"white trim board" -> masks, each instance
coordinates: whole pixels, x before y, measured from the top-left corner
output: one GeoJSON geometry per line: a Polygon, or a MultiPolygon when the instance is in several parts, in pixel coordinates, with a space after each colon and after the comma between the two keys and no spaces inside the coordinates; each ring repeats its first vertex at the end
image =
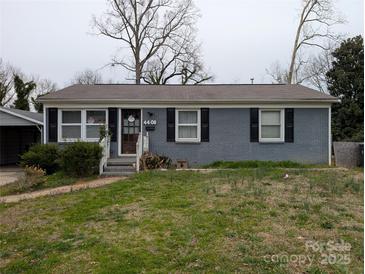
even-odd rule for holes
{"type": "Polygon", "coordinates": [[[154,104],[158,103],[169,104],[196,104],[200,103],[219,104],[236,104],[269,103],[273,102],[280,103],[336,103],[341,101],[337,98],[330,99],[324,98],[315,98],[307,99],[295,98],[289,99],[279,98],[251,99],[197,99],[193,100],[187,99],[178,99],[174,100],[164,99],[127,99],[117,98],[107,99],[101,98],[97,99],[79,98],[74,99],[52,99],[44,100],[40,99],[39,101],[43,103],[74,103],[99,103],[110,104],[114,103],[135,104],[141,105],[148,104],[154,104]]]}
{"type": "Polygon", "coordinates": [[[259,109],[259,143],[284,143],[285,141],[285,114],[284,109],[274,109],[262,108],[264,109],[259,109]],[[278,138],[263,138],[261,134],[262,134],[262,112],[266,112],[264,111],[275,111],[280,112],[280,137],[278,138]]]}
{"type": "Polygon", "coordinates": [[[13,112],[9,110],[2,108],[0,108],[0,111],[4,111],[2,112],[12,115],[16,117],[21,118],[28,121],[38,124],[43,126],[43,122],[39,121],[29,117],[16,113],[13,112]]]}
{"type": "Polygon", "coordinates": [[[196,109],[190,108],[178,108],[180,109],[175,109],[175,142],[178,143],[200,143],[201,141],[201,109],[199,108],[194,108],[196,109]],[[185,125],[189,126],[193,126],[197,127],[197,137],[195,138],[179,138],[179,126],[184,126],[184,124],[180,124],[179,123],[179,113],[186,111],[193,111],[197,113],[197,123],[195,124],[185,124],[185,125]]]}
{"type": "Polygon", "coordinates": [[[331,107],[331,103],[327,103],[313,104],[296,104],[288,103],[279,104],[275,103],[259,104],[208,104],[204,103],[198,104],[197,103],[193,104],[106,104],[101,103],[97,104],[82,103],[76,104],[46,104],[46,108],[75,108],[79,109],[98,108],[112,108],[110,107],[118,108],[131,109],[154,108],[204,108],[202,107],[209,108],[327,108],[331,107]]]}
{"type": "Polygon", "coordinates": [[[105,127],[108,128],[108,110],[104,108],[102,110],[101,108],[97,109],[95,108],[91,109],[81,109],[71,108],[73,109],[67,108],[59,108],[58,111],[58,117],[57,122],[58,130],[57,142],[60,143],[70,143],[75,142],[79,140],[87,142],[98,142],[100,138],[87,138],[86,133],[86,129],[87,125],[86,120],[86,112],[89,111],[104,111],[105,113],[105,127]],[[68,124],[62,123],[62,111],[80,111],[81,113],[81,119],[80,123],[72,123],[68,124]],[[63,139],[62,136],[62,126],[80,126],[80,138],[69,138],[63,139]]]}

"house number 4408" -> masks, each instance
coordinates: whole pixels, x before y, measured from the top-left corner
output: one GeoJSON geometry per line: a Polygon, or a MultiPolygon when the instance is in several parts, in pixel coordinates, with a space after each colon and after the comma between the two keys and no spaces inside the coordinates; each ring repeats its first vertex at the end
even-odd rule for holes
{"type": "Polygon", "coordinates": [[[157,121],[155,120],[144,120],[144,125],[156,125],[157,123],[157,121]]]}

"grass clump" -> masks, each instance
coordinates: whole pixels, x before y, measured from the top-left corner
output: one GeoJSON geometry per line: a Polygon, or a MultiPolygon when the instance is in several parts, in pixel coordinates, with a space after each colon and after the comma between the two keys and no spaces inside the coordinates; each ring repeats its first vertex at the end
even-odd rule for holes
{"type": "Polygon", "coordinates": [[[216,161],[210,164],[203,166],[205,168],[211,168],[230,169],[251,168],[306,168],[310,167],[310,165],[302,164],[291,161],[265,161],[250,160],[246,161],[216,161]]]}
{"type": "Polygon", "coordinates": [[[325,221],[321,223],[321,227],[325,229],[332,229],[334,226],[332,222],[327,220],[328,221],[325,221]]]}

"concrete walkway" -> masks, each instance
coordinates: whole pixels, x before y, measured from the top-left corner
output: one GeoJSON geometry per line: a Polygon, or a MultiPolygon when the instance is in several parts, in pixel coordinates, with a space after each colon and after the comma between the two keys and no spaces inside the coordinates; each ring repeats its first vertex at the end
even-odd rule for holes
{"type": "Polygon", "coordinates": [[[106,178],[101,178],[91,181],[83,183],[65,186],[58,187],[50,189],[45,189],[33,192],[26,193],[22,194],[12,195],[0,197],[0,203],[11,203],[18,202],[24,200],[34,199],[40,197],[56,195],[66,193],[72,192],[84,189],[95,188],[103,186],[108,185],[115,182],[121,180],[123,180],[127,177],[104,177],[106,178]]]}
{"type": "Polygon", "coordinates": [[[0,169],[0,186],[8,184],[18,180],[24,173],[23,169],[21,167],[15,166],[1,166],[0,169]]]}

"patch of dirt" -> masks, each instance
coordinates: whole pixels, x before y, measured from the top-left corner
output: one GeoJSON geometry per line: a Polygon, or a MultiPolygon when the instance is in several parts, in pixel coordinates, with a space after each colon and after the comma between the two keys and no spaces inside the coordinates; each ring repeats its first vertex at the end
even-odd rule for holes
{"type": "Polygon", "coordinates": [[[231,192],[231,185],[229,184],[222,184],[224,185],[217,186],[217,193],[225,194],[231,192]]]}
{"type": "Polygon", "coordinates": [[[123,205],[116,204],[106,207],[105,207],[100,210],[99,209],[100,214],[105,215],[106,217],[110,216],[111,217],[119,215],[119,216],[123,216],[123,219],[130,220],[136,219],[138,220],[143,216],[145,209],[141,207],[142,206],[138,203],[131,203],[133,204],[123,205]]]}
{"type": "Polygon", "coordinates": [[[24,227],[28,225],[30,224],[26,222],[24,222],[24,219],[28,217],[30,215],[31,209],[29,208],[24,207],[20,206],[14,206],[8,208],[1,213],[0,220],[0,224],[3,226],[7,227],[6,231],[17,229],[15,228],[24,227]]]}
{"type": "Polygon", "coordinates": [[[65,262],[69,262],[56,265],[52,270],[53,273],[73,273],[77,272],[92,273],[95,271],[95,267],[99,264],[97,261],[93,261],[91,256],[89,252],[82,250],[82,253],[79,253],[79,251],[73,252],[73,254],[70,254],[69,259],[65,257],[65,262]]]}
{"type": "Polygon", "coordinates": [[[222,239],[222,243],[218,244],[217,242],[217,246],[221,246],[220,251],[221,252],[226,255],[229,254],[229,256],[237,257],[241,257],[243,254],[239,254],[241,253],[237,252],[239,246],[241,245],[246,246],[246,244],[244,240],[239,238],[234,238],[226,237],[222,239]]]}
{"type": "Polygon", "coordinates": [[[144,214],[145,209],[140,206],[140,204],[136,203],[134,203],[124,207],[124,208],[122,209],[127,210],[127,214],[125,214],[125,218],[128,220],[137,219],[139,220],[144,214]]]}
{"type": "Polygon", "coordinates": [[[262,238],[265,243],[270,243],[270,244],[274,242],[274,240],[276,237],[272,234],[265,232],[258,232],[257,235],[258,237],[262,238]]]}
{"type": "Polygon", "coordinates": [[[2,268],[6,267],[8,263],[9,263],[16,258],[2,258],[0,261],[0,268],[2,268]]]}
{"type": "Polygon", "coordinates": [[[205,208],[210,210],[214,208],[215,208],[215,206],[214,202],[210,199],[208,200],[204,203],[205,208]]]}

